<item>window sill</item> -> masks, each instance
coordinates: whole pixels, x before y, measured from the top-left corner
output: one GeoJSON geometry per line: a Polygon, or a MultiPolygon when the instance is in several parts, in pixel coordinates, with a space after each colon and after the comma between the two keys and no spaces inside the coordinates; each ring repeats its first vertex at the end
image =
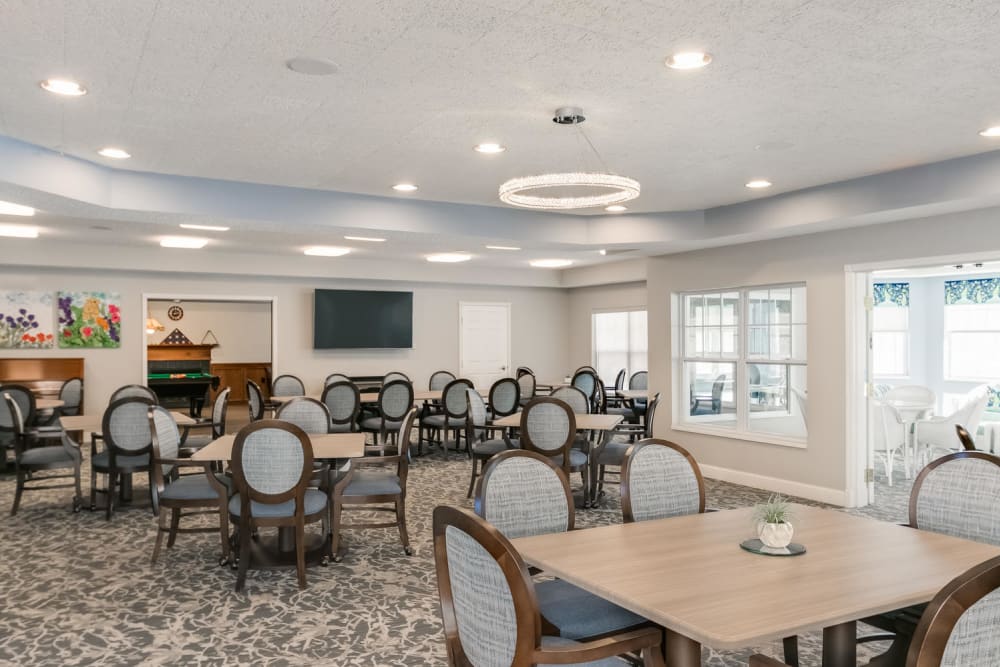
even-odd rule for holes
{"type": "Polygon", "coordinates": [[[741,431],[732,429],[713,427],[705,425],[680,422],[676,422],[671,425],[672,430],[707,435],[741,441],[753,442],[780,446],[801,449],[807,448],[807,439],[782,436],[777,434],[741,431]]]}

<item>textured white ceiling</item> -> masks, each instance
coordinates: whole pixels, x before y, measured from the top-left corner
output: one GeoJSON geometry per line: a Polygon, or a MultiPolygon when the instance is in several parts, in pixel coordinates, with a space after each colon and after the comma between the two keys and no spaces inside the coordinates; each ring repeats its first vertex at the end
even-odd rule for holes
{"type": "Polygon", "coordinates": [[[994,77],[1000,62],[1000,4],[994,0],[486,0],[377,0],[335,3],[324,0],[103,0],[99,2],[0,1],[0,133],[100,162],[94,151],[104,145],[123,146],[135,156],[118,168],[394,196],[388,186],[403,179],[420,183],[419,199],[495,205],[498,183],[515,175],[598,166],[582,149],[575,130],[550,123],[551,110],[566,103],[583,106],[589,118],[584,127],[610,168],[641,180],[644,192],[632,211],[701,209],[762,196],[742,187],[753,176],[775,181],[771,194],[997,148],[975,132],[1000,120],[994,77]],[[679,47],[704,48],[716,59],[702,71],[676,72],[663,67],[664,56],[679,47]],[[59,75],[77,78],[91,90],[84,98],[60,99],[38,89],[38,80],[59,75]],[[301,55],[329,58],[340,71],[323,79],[287,71],[284,60],[301,55]],[[470,147],[485,140],[502,141],[510,150],[501,156],[479,156],[470,147]],[[791,144],[782,150],[755,150],[770,141],[791,144]]]}

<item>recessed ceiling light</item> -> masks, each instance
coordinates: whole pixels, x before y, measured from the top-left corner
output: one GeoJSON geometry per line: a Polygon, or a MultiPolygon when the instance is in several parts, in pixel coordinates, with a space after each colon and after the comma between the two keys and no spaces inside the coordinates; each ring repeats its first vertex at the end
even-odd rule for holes
{"type": "Polygon", "coordinates": [[[306,57],[297,57],[286,61],[286,67],[290,70],[301,74],[313,76],[324,76],[331,75],[337,72],[338,68],[336,64],[328,60],[318,58],[306,57]]]}
{"type": "Polygon", "coordinates": [[[562,268],[571,265],[574,261],[565,259],[540,259],[531,261],[530,266],[538,268],[562,268]]]}
{"type": "Polygon", "coordinates": [[[768,188],[772,186],[771,182],[765,179],[756,179],[746,182],[745,187],[752,189],[759,189],[768,188]]]}
{"type": "Polygon", "coordinates": [[[474,147],[474,150],[481,153],[490,154],[497,154],[506,151],[506,147],[497,143],[481,143],[474,147]]]}
{"type": "Polygon", "coordinates": [[[607,255],[607,250],[605,249],[601,249],[598,251],[600,255],[605,256],[607,255]]]}
{"type": "Polygon", "coordinates": [[[208,243],[208,239],[197,238],[193,237],[163,237],[160,242],[161,247],[168,248],[197,249],[203,248],[208,243]]]}
{"type": "Polygon", "coordinates": [[[344,238],[348,240],[360,241],[365,242],[385,242],[387,239],[378,237],[373,237],[353,236],[345,235],[344,238]]]}
{"type": "Polygon", "coordinates": [[[314,246],[303,249],[304,254],[312,256],[335,257],[346,255],[351,252],[351,249],[346,247],[330,246],[314,246]]]}
{"type": "Polygon", "coordinates": [[[628,210],[626,206],[620,205],[612,205],[606,207],[605,210],[609,212],[623,212],[628,210]]]}
{"type": "Polygon", "coordinates": [[[979,134],[980,136],[987,137],[991,138],[1000,137],[1000,126],[993,126],[980,131],[979,134]]]}
{"type": "Polygon", "coordinates": [[[6,237],[23,238],[38,238],[38,228],[30,226],[0,224],[0,236],[6,237]]]}
{"type": "Polygon", "coordinates": [[[466,253],[457,252],[455,253],[440,253],[428,255],[426,258],[428,262],[447,263],[455,263],[469,261],[472,257],[471,255],[466,253]]]}
{"type": "Polygon", "coordinates": [[[225,226],[202,225],[196,224],[182,223],[178,225],[185,229],[209,231],[229,231],[231,227],[225,226]]]}
{"type": "Polygon", "coordinates": [[[34,216],[36,211],[33,207],[21,205],[4,201],[0,201],[0,215],[20,216],[27,217],[34,216]]]}
{"type": "Polygon", "coordinates": [[[39,84],[46,91],[65,96],[81,96],[87,94],[87,89],[77,82],[71,80],[55,78],[57,79],[46,79],[39,84]]]}
{"type": "Polygon", "coordinates": [[[494,250],[513,251],[518,251],[522,249],[519,247],[507,246],[489,245],[484,246],[488,249],[494,250]]]}
{"type": "Polygon", "coordinates": [[[665,62],[666,66],[673,69],[684,70],[697,69],[705,66],[712,62],[712,56],[708,53],[697,51],[686,51],[675,53],[668,57],[665,62]]]}
{"type": "Polygon", "coordinates": [[[99,150],[98,154],[104,157],[115,159],[126,159],[131,157],[131,154],[122,149],[113,147],[106,147],[99,150]]]}
{"type": "Polygon", "coordinates": [[[400,183],[392,186],[392,189],[401,192],[412,192],[418,190],[418,186],[414,184],[410,183],[400,183]]]}

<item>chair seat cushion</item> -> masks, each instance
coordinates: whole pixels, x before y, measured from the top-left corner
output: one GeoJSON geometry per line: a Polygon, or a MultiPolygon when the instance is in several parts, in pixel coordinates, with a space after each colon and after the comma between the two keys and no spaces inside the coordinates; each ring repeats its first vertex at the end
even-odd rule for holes
{"type": "Polygon", "coordinates": [[[191,500],[215,500],[219,498],[219,493],[212,487],[204,474],[182,475],[166,486],[160,495],[160,499],[191,500]]]}
{"type": "MultiPolygon", "coordinates": [[[[277,504],[266,504],[251,500],[251,515],[256,518],[288,518],[294,516],[295,506],[295,500],[290,500],[277,504]]],[[[307,489],[304,496],[304,515],[308,516],[323,511],[327,504],[328,497],[325,493],[316,489],[307,489]]],[[[229,512],[235,516],[240,516],[241,506],[240,494],[235,494],[229,502],[229,512]]]]}
{"type": "Polygon", "coordinates": [[[626,453],[631,444],[627,442],[612,441],[606,445],[598,458],[597,464],[621,466],[623,462],[626,453]]]}
{"type": "Polygon", "coordinates": [[[402,493],[399,477],[394,473],[388,470],[357,470],[344,491],[343,496],[389,495],[402,493]]]}
{"type": "MultiPolygon", "coordinates": [[[[360,425],[363,430],[372,431],[378,431],[381,429],[382,421],[381,417],[370,417],[361,421],[360,425]]],[[[385,424],[387,431],[398,430],[402,424],[402,420],[390,420],[386,419],[385,424]]]]}
{"type": "Polygon", "coordinates": [[[352,432],[353,428],[353,424],[349,423],[344,424],[331,424],[329,431],[331,433],[348,433],[352,432]]]}
{"type": "Polygon", "coordinates": [[[561,637],[578,640],[621,631],[635,627],[648,622],[644,618],[606,600],[562,580],[557,579],[535,583],[535,589],[541,614],[559,629],[561,637]]]}
{"type": "Polygon", "coordinates": [[[626,419],[634,417],[635,415],[634,411],[628,407],[607,407],[606,412],[610,415],[619,415],[625,417],[626,419]]]}
{"type": "Polygon", "coordinates": [[[22,455],[20,459],[20,465],[49,465],[57,463],[64,463],[68,466],[73,465],[74,461],[68,452],[61,446],[47,446],[27,449],[22,455]]]}
{"type": "Polygon", "coordinates": [[[435,428],[443,428],[446,424],[450,428],[460,428],[465,426],[466,422],[465,418],[461,419],[450,418],[443,414],[432,414],[421,419],[422,424],[435,428]]]}
{"type": "MultiPolygon", "coordinates": [[[[564,648],[576,646],[579,642],[563,637],[557,637],[543,636],[541,639],[541,644],[543,648],[564,648]]],[[[601,660],[582,663],[572,663],[578,667],[620,667],[629,664],[618,658],[607,658],[601,660]]],[[[543,664],[539,664],[539,667],[556,667],[553,665],[543,664]]]]}
{"type": "MultiPolygon", "coordinates": [[[[571,449],[569,453],[570,458],[569,461],[571,467],[583,466],[588,463],[588,455],[584,452],[577,449],[571,449]]],[[[553,462],[558,466],[562,466],[562,455],[560,454],[552,458],[553,462]]]]}
{"type": "MultiPolygon", "coordinates": [[[[116,458],[116,466],[119,468],[141,468],[150,466],[150,456],[148,453],[139,455],[118,455],[116,458]]],[[[92,467],[99,468],[107,469],[110,465],[109,461],[110,457],[108,450],[104,450],[96,454],[92,459],[92,467]]]]}
{"type": "Polygon", "coordinates": [[[474,442],[472,446],[472,453],[477,456],[484,457],[490,457],[507,449],[506,443],[502,440],[495,439],[481,442],[474,442]]]}

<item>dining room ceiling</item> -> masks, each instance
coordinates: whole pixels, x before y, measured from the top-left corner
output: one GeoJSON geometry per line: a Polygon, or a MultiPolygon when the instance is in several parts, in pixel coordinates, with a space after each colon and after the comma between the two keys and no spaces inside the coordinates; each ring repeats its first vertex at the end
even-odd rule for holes
{"type": "Polygon", "coordinates": [[[0,5],[0,134],[110,166],[132,170],[395,197],[498,206],[497,188],[505,179],[542,172],[604,168],[640,180],[643,194],[629,205],[630,213],[704,209],[885,171],[993,150],[999,140],[978,136],[979,129],[1000,124],[1000,106],[990,77],[1000,63],[1000,3],[984,0],[697,0],[426,0],[369,0],[363,3],[256,0],[108,0],[88,3],[41,0],[0,5]],[[550,122],[554,108],[575,104],[587,110],[586,132],[601,158],[590,153],[576,128],[550,122]],[[703,49],[714,56],[710,66],[690,72],[667,69],[663,59],[679,49],[703,49]],[[39,80],[60,76],[80,81],[89,90],[86,96],[62,99],[39,88],[39,80]],[[336,66],[326,77],[300,74],[285,66],[295,57],[318,58],[336,66]],[[124,148],[132,159],[118,162],[96,155],[106,145],[124,148]],[[488,140],[507,146],[506,152],[484,156],[472,147],[488,140]],[[775,184],[765,191],[747,190],[745,182],[761,177],[775,184]],[[391,185],[405,181],[420,185],[414,194],[393,193],[391,185]]]}

